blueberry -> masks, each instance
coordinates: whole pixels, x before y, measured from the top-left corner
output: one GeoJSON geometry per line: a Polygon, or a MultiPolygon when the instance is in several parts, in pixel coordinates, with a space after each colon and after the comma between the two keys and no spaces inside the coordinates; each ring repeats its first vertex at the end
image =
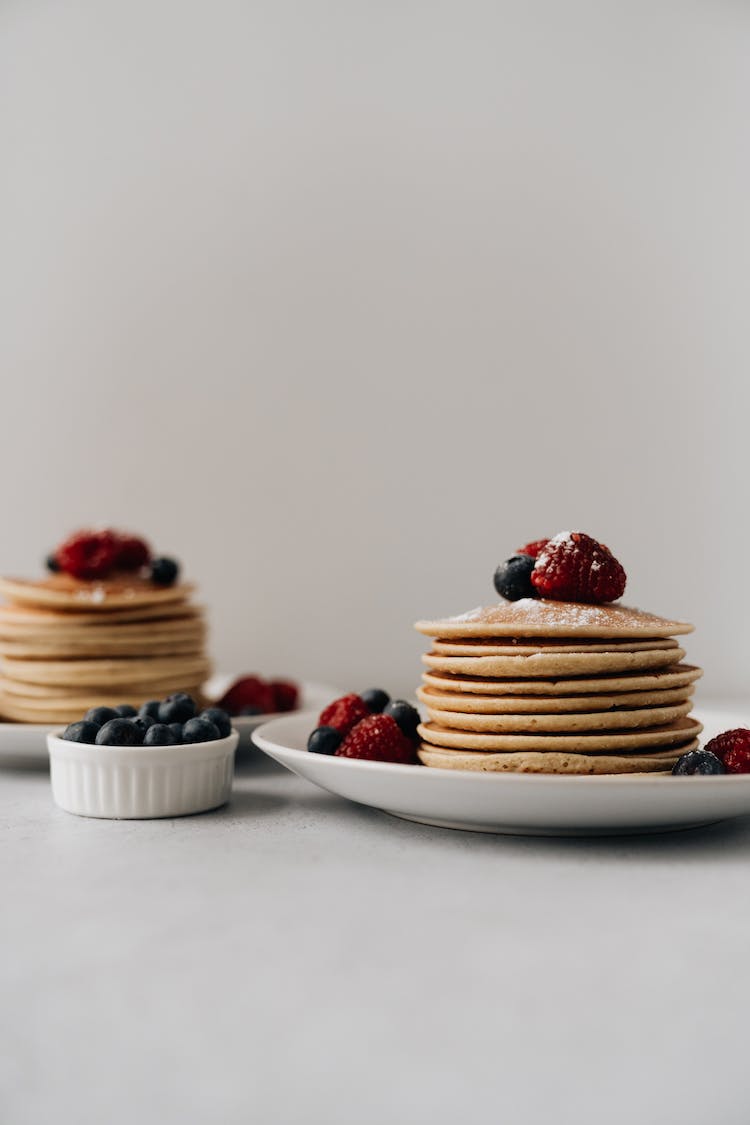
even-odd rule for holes
{"type": "Polygon", "coordinates": [[[494,585],[497,592],[504,598],[511,601],[515,601],[524,598],[532,598],[537,596],[537,592],[531,581],[531,574],[534,568],[536,560],[528,555],[519,554],[511,557],[497,567],[494,577],[494,585]]]}
{"type": "Polygon", "coordinates": [[[145,737],[145,733],[158,721],[149,715],[143,716],[139,715],[129,720],[140,730],[143,737],[145,737]]]}
{"type": "Polygon", "coordinates": [[[153,723],[145,732],[143,738],[143,746],[166,746],[177,745],[182,741],[181,736],[181,727],[179,728],[180,736],[176,736],[171,727],[160,723],[153,723]]]}
{"type": "Polygon", "coordinates": [[[308,739],[307,748],[309,752],[329,755],[333,755],[342,741],[342,734],[334,728],[329,726],[320,726],[312,731],[308,739]]]}
{"type": "Polygon", "coordinates": [[[193,698],[184,693],[175,693],[160,703],[158,711],[158,718],[160,722],[168,724],[174,722],[184,723],[196,716],[196,706],[193,698]]]}
{"type": "Polygon", "coordinates": [[[95,724],[100,727],[109,721],[120,717],[115,709],[110,707],[102,706],[90,709],[84,716],[84,720],[95,724]]]}
{"type": "Polygon", "coordinates": [[[149,716],[155,720],[158,720],[160,701],[156,700],[152,700],[144,703],[140,706],[138,713],[140,717],[145,717],[149,716]]]}
{"type": "Polygon", "coordinates": [[[96,745],[128,747],[143,745],[143,732],[136,722],[130,719],[117,717],[108,721],[99,729],[96,738],[96,745]]]}
{"type": "Polygon", "coordinates": [[[88,744],[94,744],[98,733],[99,727],[96,723],[90,722],[84,720],[68,725],[60,737],[65,740],[73,742],[88,744]]]}
{"type": "Polygon", "coordinates": [[[720,759],[710,751],[704,749],[690,751],[684,754],[679,758],[672,771],[673,775],[682,776],[697,775],[714,775],[726,773],[726,768],[720,759]]]}
{"type": "Polygon", "coordinates": [[[239,712],[239,716],[244,717],[252,717],[260,715],[264,713],[263,710],[260,706],[253,704],[249,704],[242,706],[239,712]]]}
{"type": "Polygon", "coordinates": [[[415,741],[419,738],[417,728],[421,721],[419,713],[412,705],[403,700],[397,700],[388,704],[383,713],[389,715],[394,719],[405,736],[415,741]]]}
{"type": "Polygon", "coordinates": [[[218,740],[221,736],[219,730],[213,722],[204,718],[192,718],[184,724],[182,731],[183,743],[198,743],[218,740]]]}
{"type": "Polygon", "coordinates": [[[178,722],[173,722],[168,724],[169,729],[174,736],[177,745],[183,743],[183,725],[178,722]]]}
{"type": "Polygon", "coordinates": [[[61,568],[56,556],[53,552],[52,554],[48,555],[45,561],[45,564],[48,570],[52,573],[58,573],[61,568]]]}
{"type": "Polygon", "coordinates": [[[138,713],[135,707],[129,704],[121,704],[114,708],[115,713],[120,717],[127,718],[134,718],[138,713]]]}
{"type": "Polygon", "coordinates": [[[174,584],[179,574],[179,565],[175,560],[165,557],[161,557],[153,560],[151,564],[151,577],[152,581],[161,586],[170,586],[174,584]]]}
{"type": "Polygon", "coordinates": [[[228,737],[231,733],[231,720],[227,712],[220,708],[216,707],[209,707],[201,712],[199,718],[208,720],[216,726],[222,738],[228,737]]]}
{"type": "Polygon", "coordinates": [[[390,695],[381,689],[373,688],[360,693],[361,698],[371,713],[382,713],[390,701],[390,695]]]}

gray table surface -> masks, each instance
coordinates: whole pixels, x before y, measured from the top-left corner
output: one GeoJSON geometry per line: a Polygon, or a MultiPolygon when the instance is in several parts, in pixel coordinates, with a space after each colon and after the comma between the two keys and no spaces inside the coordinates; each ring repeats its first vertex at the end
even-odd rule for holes
{"type": "Polygon", "coordinates": [[[262,1125],[508,1122],[745,1125],[750,1118],[750,819],[681,834],[602,840],[497,837],[418,826],[331,797],[259,756],[240,763],[233,798],[224,810],[191,818],[140,822],[95,821],[70,816],[52,806],[48,778],[43,771],[0,771],[1,882],[3,898],[0,1018],[0,1121],[3,1125],[238,1122],[262,1125]]]}

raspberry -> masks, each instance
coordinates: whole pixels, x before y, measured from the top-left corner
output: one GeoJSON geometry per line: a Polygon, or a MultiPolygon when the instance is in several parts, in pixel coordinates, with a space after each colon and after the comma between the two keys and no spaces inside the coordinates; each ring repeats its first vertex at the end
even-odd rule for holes
{"type": "Polygon", "coordinates": [[[709,741],[705,746],[705,750],[711,752],[722,761],[728,773],[750,773],[750,730],[743,728],[736,728],[721,733],[709,741]]]}
{"type": "Polygon", "coordinates": [[[79,531],[70,536],[57,550],[55,556],[60,569],[66,573],[80,579],[100,579],[106,577],[114,569],[118,548],[118,540],[110,530],[100,531],[79,531]]]}
{"type": "Polygon", "coordinates": [[[544,538],[528,543],[517,551],[516,554],[521,555],[527,555],[535,559],[546,546],[549,542],[549,538],[544,538]]]}
{"type": "Polygon", "coordinates": [[[119,569],[127,571],[135,571],[148,564],[151,558],[151,553],[148,545],[142,538],[134,536],[115,534],[117,545],[116,565],[119,569]]]}
{"type": "Polygon", "coordinates": [[[542,597],[557,600],[590,603],[601,603],[614,601],[623,594],[626,582],[626,572],[607,547],[582,532],[563,532],[551,539],[538,555],[530,580],[542,597]]]}
{"type": "Polygon", "coordinates": [[[727,773],[750,773],[750,748],[744,747],[737,747],[727,751],[724,760],[724,765],[727,773]]]}
{"type": "Polygon", "coordinates": [[[294,682],[281,680],[276,680],[270,682],[270,687],[274,696],[275,710],[279,712],[288,712],[297,709],[299,702],[299,688],[294,682]]]}
{"type": "Polygon", "coordinates": [[[270,684],[256,676],[245,676],[235,681],[215,705],[233,716],[239,715],[245,707],[258,707],[257,714],[273,713],[276,709],[274,695],[270,684]]]}
{"type": "Polygon", "coordinates": [[[404,764],[416,764],[416,756],[414,743],[404,735],[395,720],[391,716],[383,714],[374,714],[362,719],[347,735],[335,752],[336,756],[404,764]]]}
{"type": "Polygon", "coordinates": [[[346,737],[356,724],[370,714],[367,706],[359,695],[352,693],[336,700],[321,712],[318,723],[319,726],[329,726],[340,731],[346,737]]]}

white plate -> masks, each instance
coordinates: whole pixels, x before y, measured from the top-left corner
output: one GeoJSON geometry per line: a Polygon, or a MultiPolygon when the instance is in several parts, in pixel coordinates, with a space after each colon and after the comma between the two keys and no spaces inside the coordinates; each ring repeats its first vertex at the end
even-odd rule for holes
{"type": "MultiPolygon", "coordinates": [[[[46,737],[48,733],[59,727],[60,723],[38,724],[29,724],[17,722],[0,722],[0,767],[12,767],[38,765],[47,766],[48,756],[46,737]]],[[[335,688],[315,683],[301,683],[301,709],[319,711],[343,693],[335,688]]],[[[258,726],[272,719],[273,715],[235,717],[231,722],[240,735],[242,746],[250,746],[250,734],[258,726]]],[[[205,686],[208,696],[219,696],[236,677],[229,675],[214,678],[205,686]]]]}
{"type": "MultiPolygon", "coordinates": [[[[408,819],[442,827],[497,833],[532,835],[602,835],[659,832],[695,827],[750,813],[750,775],[676,778],[665,776],[559,776],[483,773],[360,761],[308,753],[305,747],[315,716],[299,714],[275,719],[254,732],[254,740],[264,751],[293,772],[336,795],[408,819]]],[[[706,738],[723,729],[750,724],[750,715],[698,709],[698,717],[706,724],[706,738]]]]}

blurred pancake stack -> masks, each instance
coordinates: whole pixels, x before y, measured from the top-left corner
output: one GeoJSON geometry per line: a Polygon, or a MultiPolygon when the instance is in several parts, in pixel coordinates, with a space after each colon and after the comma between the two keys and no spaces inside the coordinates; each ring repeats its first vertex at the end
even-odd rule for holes
{"type": "Polygon", "coordinates": [[[69,723],[91,707],[126,702],[137,704],[180,690],[198,697],[211,668],[206,652],[206,624],[203,610],[192,601],[193,586],[178,581],[179,568],[172,559],[154,558],[144,540],[110,531],[75,533],[47,560],[51,573],[41,581],[0,577],[0,704],[0,718],[27,723],[69,723]]]}

